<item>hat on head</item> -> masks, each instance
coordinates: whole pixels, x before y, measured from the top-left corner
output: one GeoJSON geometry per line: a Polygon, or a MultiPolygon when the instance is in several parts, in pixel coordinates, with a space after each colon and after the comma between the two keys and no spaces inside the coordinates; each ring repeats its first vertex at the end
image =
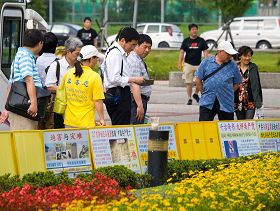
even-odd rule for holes
{"type": "Polygon", "coordinates": [[[94,56],[95,56],[102,59],[104,58],[104,55],[98,52],[98,50],[92,45],[87,45],[83,47],[82,47],[80,52],[80,56],[79,56],[81,60],[84,60],[89,59],[94,56]]]}
{"type": "Polygon", "coordinates": [[[217,50],[224,51],[229,54],[232,55],[238,54],[238,52],[233,48],[232,44],[228,41],[223,41],[219,43],[217,49],[217,50]]]}

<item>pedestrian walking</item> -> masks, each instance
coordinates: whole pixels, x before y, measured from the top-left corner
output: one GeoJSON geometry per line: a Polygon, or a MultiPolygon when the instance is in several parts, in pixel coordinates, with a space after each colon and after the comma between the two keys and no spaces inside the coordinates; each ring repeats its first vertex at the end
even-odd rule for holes
{"type": "Polygon", "coordinates": [[[204,56],[204,57],[208,57],[208,50],[207,52],[208,47],[204,39],[198,36],[198,25],[193,23],[188,25],[189,33],[189,37],[183,40],[180,50],[178,62],[178,70],[182,70],[183,59],[184,61],[184,70],[182,77],[186,85],[186,88],[188,100],[187,105],[192,105],[192,97],[197,101],[195,102],[199,103],[199,99],[198,90],[196,89],[194,94],[192,96],[192,89],[194,73],[197,69],[199,65],[201,62],[202,52],[204,56]]]}
{"type": "Polygon", "coordinates": [[[254,63],[251,62],[252,57],[253,55],[253,51],[250,47],[246,46],[241,46],[238,51],[238,66],[242,80],[242,82],[239,87],[235,92],[235,113],[238,120],[245,119],[253,119],[255,114],[256,109],[258,109],[262,107],[263,102],[262,89],[258,70],[258,66],[254,63]]]}
{"type": "Polygon", "coordinates": [[[212,121],[217,113],[219,120],[234,120],[234,91],[238,89],[239,85],[241,82],[241,77],[237,66],[235,62],[231,59],[233,54],[234,55],[238,53],[233,47],[229,41],[222,41],[218,46],[216,55],[203,60],[195,74],[195,82],[198,89],[202,94],[199,104],[200,104],[199,117],[199,121],[212,121]]]}
{"type": "Polygon", "coordinates": [[[89,45],[95,45],[93,46],[97,47],[97,37],[98,35],[96,31],[92,28],[91,29],[91,24],[92,22],[90,17],[85,17],[84,20],[84,27],[77,32],[77,37],[82,41],[84,46],[89,45]]]}

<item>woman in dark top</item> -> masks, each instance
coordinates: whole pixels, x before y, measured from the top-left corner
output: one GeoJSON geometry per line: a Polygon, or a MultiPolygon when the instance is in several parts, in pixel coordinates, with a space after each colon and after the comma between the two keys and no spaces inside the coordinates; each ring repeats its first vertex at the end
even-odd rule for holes
{"type": "Polygon", "coordinates": [[[253,119],[256,109],[262,107],[263,98],[262,97],[262,91],[258,69],[257,65],[251,62],[250,62],[253,55],[253,51],[250,47],[246,46],[242,46],[238,51],[239,52],[238,57],[238,65],[242,79],[242,83],[239,88],[235,92],[235,112],[238,119],[253,119]]]}

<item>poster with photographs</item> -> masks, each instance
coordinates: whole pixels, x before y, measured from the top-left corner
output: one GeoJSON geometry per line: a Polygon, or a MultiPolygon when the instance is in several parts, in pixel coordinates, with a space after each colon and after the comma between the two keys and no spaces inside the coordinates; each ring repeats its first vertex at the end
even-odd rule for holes
{"type": "Polygon", "coordinates": [[[257,127],[256,122],[254,121],[235,122],[231,121],[233,122],[218,122],[218,126],[220,138],[223,154],[225,158],[234,158],[242,156],[246,156],[250,155],[257,154],[260,152],[260,146],[258,138],[257,127]]]}
{"type": "Polygon", "coordinates": [[[270,151],[275,152],[279,152],[280,150],[280,121],[257,121],[257,127],[259,136],[261,151],[264,153],[270,151]]]}
{"type": "Polygon", "coordinates": [[[100,167],[118,165],[123,165],[132,170],[140,174],[140,167],[135,139],[133,127],[120,127],[118,128],[114,128],[94,129],[90,130],[90,140],[92,144],[92,148],[94,164],[96,168],[100,167]]]}
{"type": "MultiPolygon", "coordinates": [[[[135,128],[136,139],[138,146],[138,151],[140,159],[141,170],[143,175],[147,170],[148,154],[148,147],[149,131],[151,128],[151,126],[144,125],[146,126],[137,126],[133,127],[135,128]]],[[[177,148],[176,141],[174,126],[173,124],[168,124],[164,125],[159,125],[158,130],[161,131],[169,131],[168,150],[168,160],[179,159],[177,148]]]]}
{"type": "Polygon", "coordinates": [[[92,168],[90,160],[90,153],[88,137],[88,130],[73,130],[71,131],[60,131],[44,132],[44,146],[46,165],[47,170],[55,171],[53,172],[58,173],[64,171],[68,171],[69,176],[73,177],[77,174],[84,172],[89,172],[92,168]]]}

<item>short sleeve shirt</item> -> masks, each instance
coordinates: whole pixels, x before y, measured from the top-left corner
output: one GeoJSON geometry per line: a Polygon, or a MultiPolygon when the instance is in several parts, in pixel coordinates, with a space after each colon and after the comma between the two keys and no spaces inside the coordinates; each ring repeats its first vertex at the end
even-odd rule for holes
{"type": "MultiPolygon", "coordinates": [[[[131,72],[131,76],[135,76],[136,77],[140,76],[146,78],[144,79],[149,79],[149,76],[147,71],[145,65],[144,61],[133,51],[132,51],[127,58],[127,61],[130,67],[131,72]]],[[[141,95],[142,94],[146,96],[150,96],[151,94],[152,89],[151,86],[140,86],[141,95]]]]}
{"type": "Polygon", "coordinates": [[[101,78],[98,73],[94,72],[91,68],[86,66],[82,66],[83,71],[84,71],[80,78],[74,76],[75,68],[69,70],[64,77],[61,85],[66,87],[67,104],[65,112],[64,123],[67,125],[75,127],[95,127],[95,107],[94,100],[104,100],[104,95],[103,88],[101,78]]]}
{"type": "Polygon", "coordinates": [[[93,29],[91,29],[87,30],[83,28],[79,30],[77,34],[77,37],[80,38],[84,45],[84,46],[89,45],[94,45],[94,39],[98,36],[97,32],[93,29]]]}
{"type": "MultiPolygon", "coordinates": [[[[241,77],[237,66],[235,62],[231,61],[231,62],[205,81],[203,83],[203,89],[200,101],[200,106],[203,106],[209,109],[212,109],[216,98],[218,99],[220,106],[220,110],[227,112],[234,112],[234,94],[233,85],[241,83],[241,77]]],[[[194,75],[203,81],[203,78],[211,73],[217,69],[220,65],[215,61],[215,57],[213,56],[202,61],[198,69],[194,75]]]]}
{"type": "Polygon", "coordinates": [[[195,66],[199,65],[201,61],[201,55],[203,51],[208,49],[208,48],[207,44],[203,38],[199,37],[195,38],[197,39],[192,39],[189,37],[185,39],[184,39],[180,49],[184,50],[185,54],[184,62],[195,66]]]}
{"type": "Polygon", "coordinates": [[[18,81],[25,82],[24,79],[25,77],[30,76],[33,78],[34,83],[36,87],[42,87],[42,83],[39,75],[38,68],[36,64],[36,60],[35,55],[31,51],[26,48],[22,47],[20,47],[17,52],[14,60],[11,67],[11,73],[9,81],[10,84],[14,81],[18,81]],[[12,74],[14,74],[13,78],[12,79],[12,74]]]}

